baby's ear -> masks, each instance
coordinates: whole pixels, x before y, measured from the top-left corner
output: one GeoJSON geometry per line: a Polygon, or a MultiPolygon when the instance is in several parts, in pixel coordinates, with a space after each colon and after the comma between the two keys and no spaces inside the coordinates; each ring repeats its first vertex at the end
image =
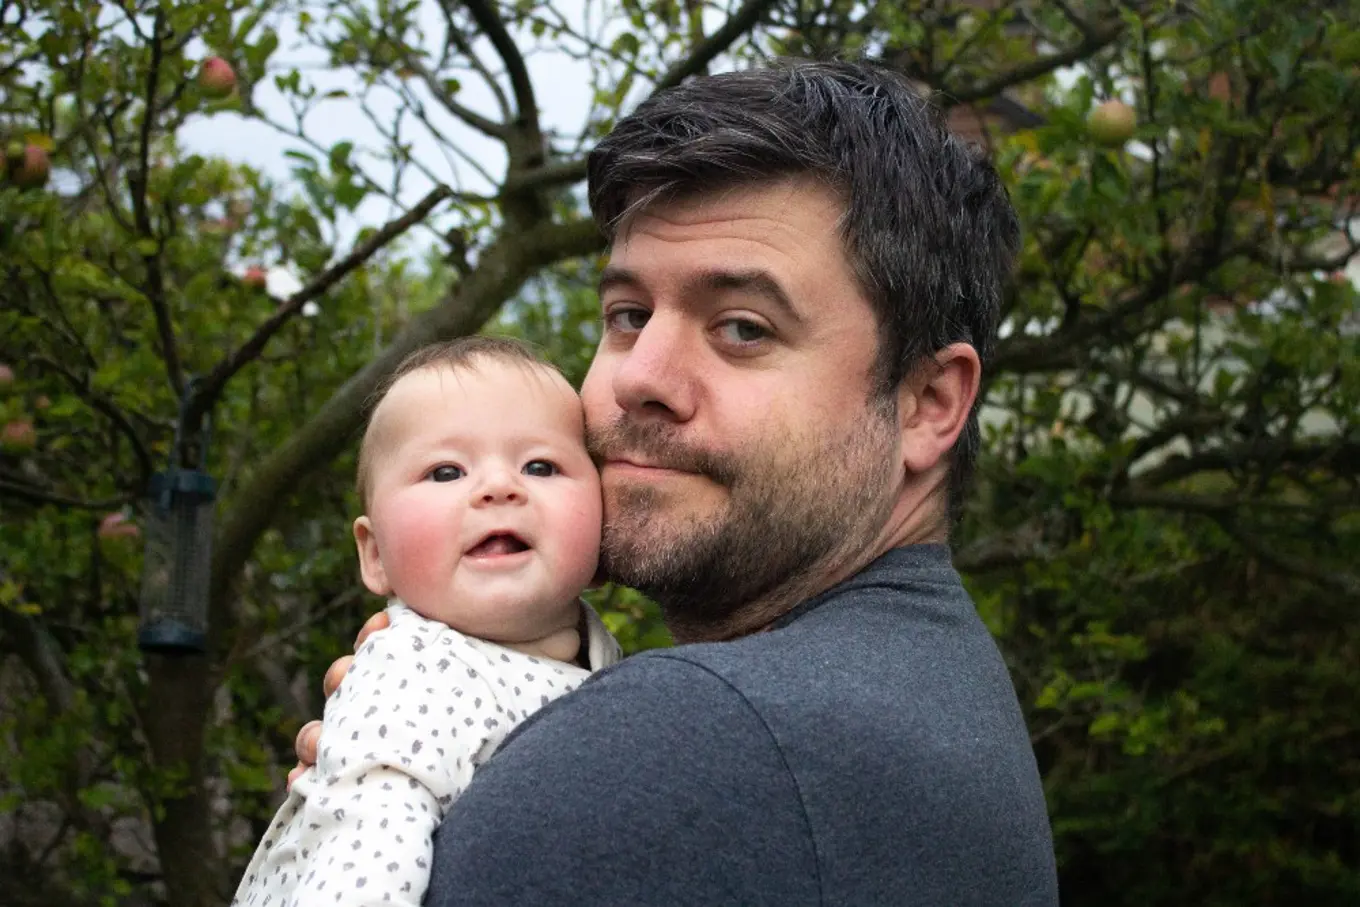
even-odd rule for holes
{"type": "Polygon", "coordinates": [[[377,539],[368,517],[364,515],[357,518],[352,526],[360,564],[361,577],[365,585],[373,594],[386,597],[393,593],[383,566],[377,539]]]}

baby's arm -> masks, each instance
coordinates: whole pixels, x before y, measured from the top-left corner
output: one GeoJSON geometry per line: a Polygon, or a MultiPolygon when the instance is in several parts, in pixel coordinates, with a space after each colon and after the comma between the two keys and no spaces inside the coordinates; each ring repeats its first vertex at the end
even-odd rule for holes
{"type": "Polygon", "coordinates": [[[432,835],[447,807],[471,779],[473,757],[484,748],[495,703],[485,680],[445,648],[421,647],[426,637],[405,626],[373,636],[360,650],[342,686],[327,703],[315,774],[308,779],[299,851],[302,871],[294,893],[297,907],[374,904],[419,905],[428,884],[432,835]]]}

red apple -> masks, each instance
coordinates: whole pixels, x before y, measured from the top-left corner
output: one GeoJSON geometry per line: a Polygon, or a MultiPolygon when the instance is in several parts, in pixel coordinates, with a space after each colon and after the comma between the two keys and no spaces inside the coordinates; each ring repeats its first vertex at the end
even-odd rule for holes
{"type": "Polygon", "coordinates": [[[0,363],[0,389],[13,383],[14,379],[14,373],[12,368],[6,364],[0,363]]]}
{"type": "Polygon", "coordinates": [[[1231,101],[1233,92],[1231,79],[1227,72],[1219,71],[1209,77],[1207,94],[1211,99],[1226,103],[1231,101]]]}
{"type": "Polygon", "coordinates": [[[36,432],[32,422],[26,419],[9,421],[0,430],[0,448],[12,451],[21,451],[30,449],[36,445],[36,432]]]}
{"type": "Polygon", "coordinates": [[[219,56],[211,56],[204,61],[198,73],[198,85],[205,95],[211,98],[220,99],[229,96],[236,87],[236,75],[233,68],[226,60],[219,56]]]}
{"type": "Polygon", "coordinates": [[[252,266],[247,268],[242,277],[243,284],[252,289],[261,290],[265,289],[267,284],[267,275],[265,269],[259,266],[252,266]]]}
{"type": "Polygon", "coordinates": [[[1102,145],[1110,147],[1120,147],[1132,137],[1136,124],[1136,117],[1132,108],[1120,101],[1112,100],[1103,103],[1094,110],[1088,119],[1088,128],[1093,138],[1102,145]]]}
{"type": "Polygon", "coordinates": [[[129,522],[126,516],[120,512],[108,513],[101,521],[97,531],[98,537],[102,539],[127,538],[135,538],[139,536],[139,528],[133,523],[129,522]]]}
{"type": "Polygon", "coordinates": [[[6,168],[10,181],[16,186],[23,189],[39,188],[46,183],[50,172],[50,160],[46,150],[35,144],[24,144],[15,142],[10,144],[7,155],[6,168]]]}

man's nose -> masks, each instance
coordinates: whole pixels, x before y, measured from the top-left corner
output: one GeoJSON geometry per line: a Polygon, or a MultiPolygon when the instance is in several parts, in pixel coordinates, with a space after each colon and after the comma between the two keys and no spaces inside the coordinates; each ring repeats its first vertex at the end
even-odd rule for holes
{"type": "Polygon", "coordinates": [[[616,402],[621,409],[637,415],[651,415],[684,423],[693,417],[697,397],[694,340],[688,335],[692,329],[683,319],[654,314],[621,357],[613,376],[613,389],[616,402]]]}

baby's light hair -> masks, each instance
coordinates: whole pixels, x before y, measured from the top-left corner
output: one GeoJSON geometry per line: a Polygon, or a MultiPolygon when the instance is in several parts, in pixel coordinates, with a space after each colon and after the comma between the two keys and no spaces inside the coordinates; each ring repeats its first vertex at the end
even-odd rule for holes
{"type": "Polygon", "coordinates": [[[368,509],[372,467],[372,437],[373,417],[379,406],[397,382],[409,374],[426,369],[440,368],[456,371],[474,368],[479,362],[494,361],[540,368],[561,375],[561,371],[526,342],[506,336],[473,335],[432,343],[413,351],[378,386],[370,396],[366,405],[366,425],[359,452],[356,471],[356,489],[364,512],[368,509]]]}

